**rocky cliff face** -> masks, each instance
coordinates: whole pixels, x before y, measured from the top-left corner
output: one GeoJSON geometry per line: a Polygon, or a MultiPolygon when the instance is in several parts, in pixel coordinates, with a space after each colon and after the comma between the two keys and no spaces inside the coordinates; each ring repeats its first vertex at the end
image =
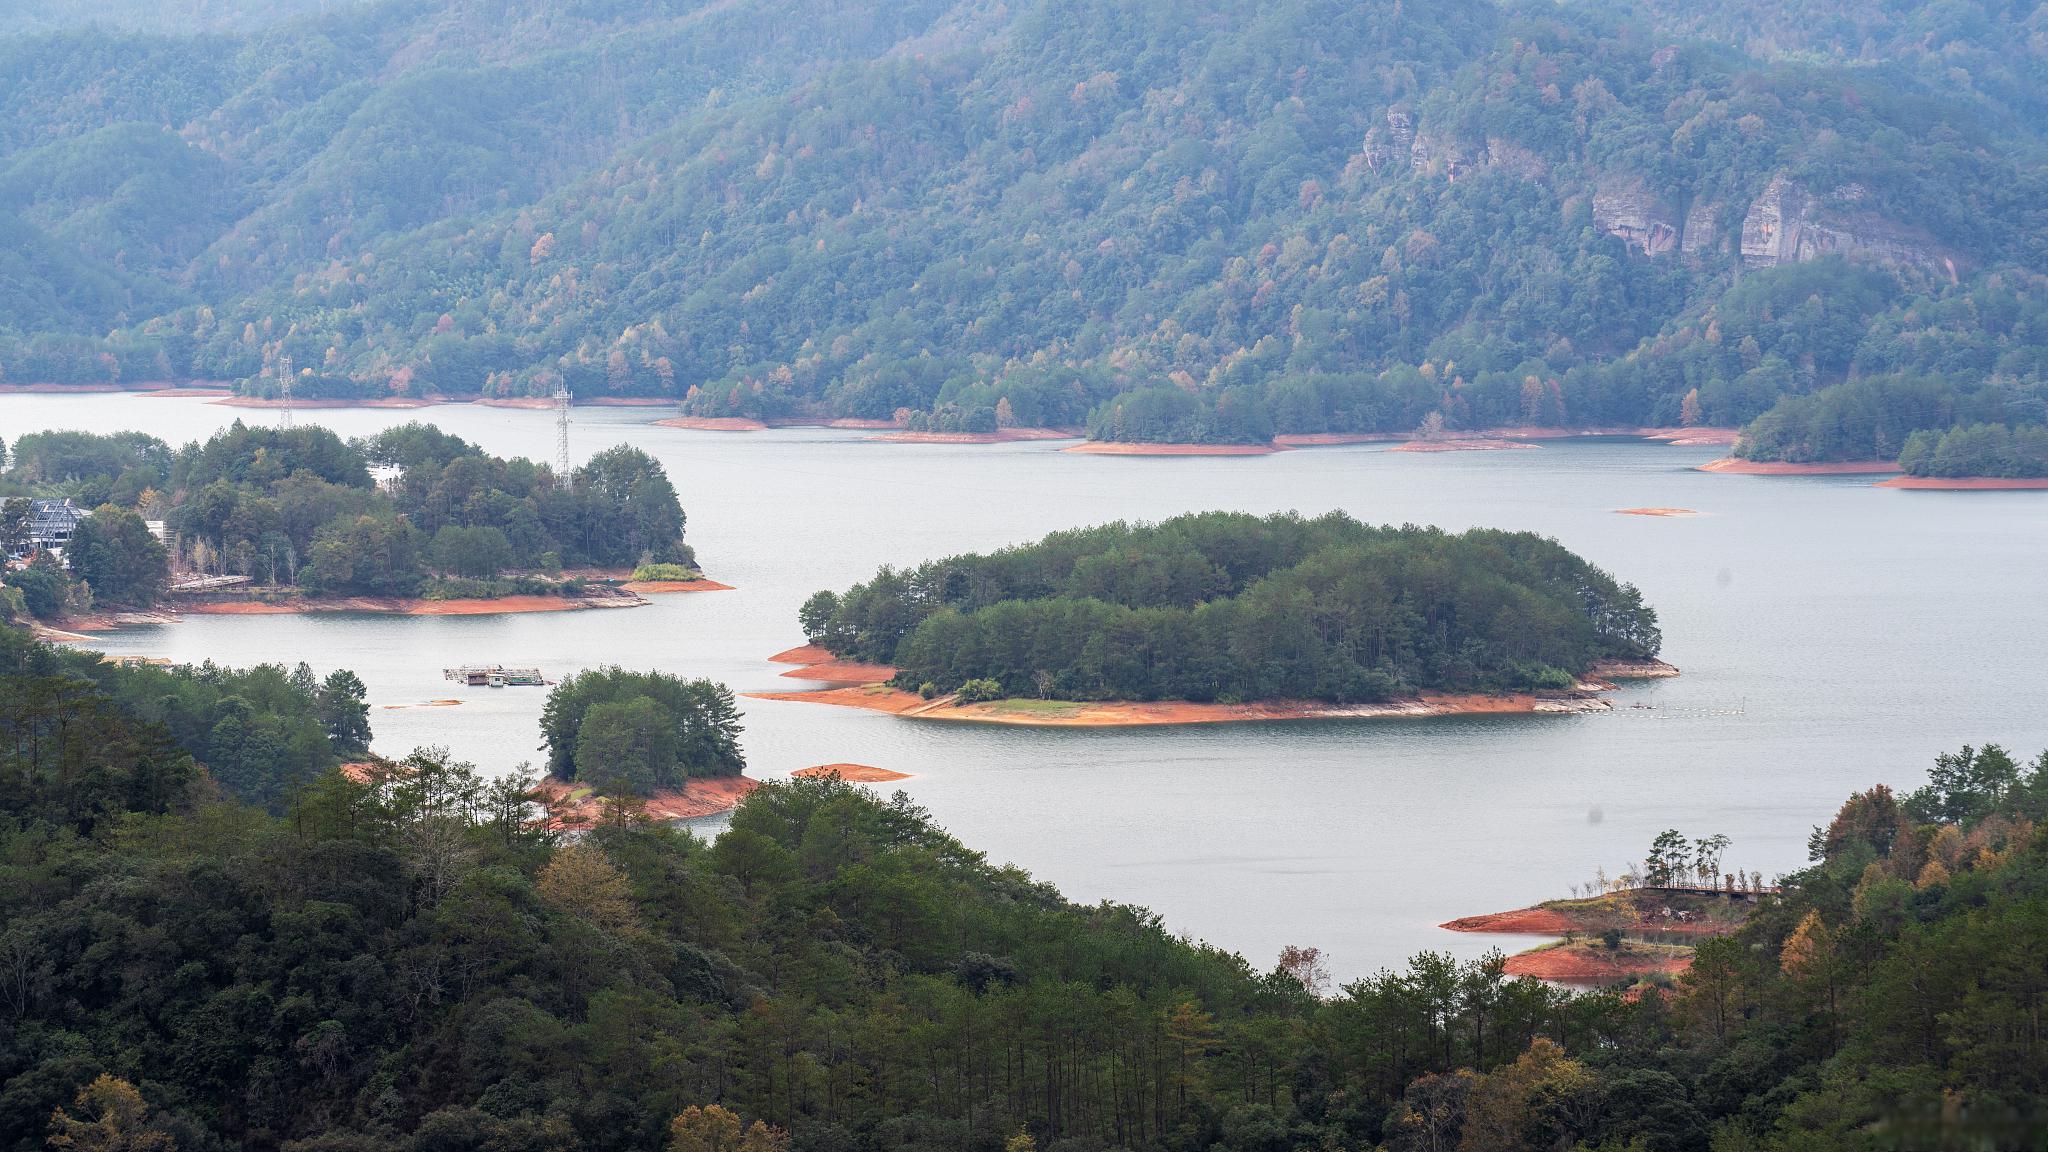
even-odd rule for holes
{"type": "Polygon", "coordinates": [[[1686,213],[1681,242],[1681,253],[1689,259],[1704,259],[1717,249],[1720,237],[1716,222],[1720,205],[1705,201],[1696,201],[1686,213]]]}
{"type": "Polygon", "coordinates": [[[1619,237],[1632,249],[1651,257],[1664,255],[1679,247],[1681,237],[1680,222],[1675,210],[1648,187],[1642,177],[1604,179],[1594,193],[1592,211],[1596,226],[1608,234],[1619,237]]]}
{"type": "Polygon", "coordinates": [[[1832,254],[1875,260],[1887,264],[1916,266],[1954,277],[1953,262],[1925,235],[1881,216],[1868,202],[1866,190],[1856,183],[1847,184],[1821,195],[1782,174],[1775,176],[1744,217],[1740,241],[1743,263],[1753,268],[1808,261],[1832,254]]]}

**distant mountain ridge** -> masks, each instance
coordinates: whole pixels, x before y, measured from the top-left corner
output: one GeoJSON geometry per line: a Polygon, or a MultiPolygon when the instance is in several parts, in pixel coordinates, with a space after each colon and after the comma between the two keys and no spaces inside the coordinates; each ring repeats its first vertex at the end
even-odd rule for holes
{"type": "Polygon", "coordinates": [[[0,41],[0,382],[226,378],[263,393],[277,351],[290,353],[303,395],[544,394],[671,396],[696,416],[896,418],[948,431],[1004,423],[1081,425],[1114,439],[1260,440],[1279,432],[1408,430],[1434,413],[1458,425],[1744,422],[1778,400],[1869,371],[1996,379],[2017,397],[2040,392],[2048,184],[2038,123],[2045,40],[2038,13],[1997,0],[1869,16],[1798,1],[1616,7],[1215,0],[1193,5],[769,0],[396,3],[351,5],[250,31],[174,36],[84,26],[0,41]]]}

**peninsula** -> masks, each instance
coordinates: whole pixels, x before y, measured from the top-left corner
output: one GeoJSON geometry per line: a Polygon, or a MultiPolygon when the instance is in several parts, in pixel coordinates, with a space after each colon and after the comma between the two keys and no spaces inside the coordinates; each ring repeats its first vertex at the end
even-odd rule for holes
{"type": "Polygon", "coordinates": [[[1371,527],[1337,513],[1317,518],[1209,513],[1149,524],[1115,524],[1054,534],[1035,544],[880,572],[843,593],[819,592],[798,613],[810,643],[773,658],[800,667],[783,675],[828,685],[819,690],[752,693],[753,698],[831,703],[920,718],[1026,725],[1092,726],[1513,713],[1581,713],[1609,708],[1597,694],[1615,680],[1673,675],[1677,670],[1655,659],[1661,640],[1654,614],[1636,592],[1548,539],[1526,533],[1371,527]]]}
{"type": "Polygon", "coordinates": [[[39,432],[20,437],[1,482],[32,495],[10,498],[0,509],[0,535],[23,565],[6,576],[37,620],[85,631],[125,612],[167,609],[195,615],[340,611],[422,615],[469,615],[640,606],[647,594],[722,590],[728,586],[705,579],[683,537],[684,513],[659,463],[635,448],[614,447],[561,477],[546,464],[496,457],[429,425],[411,423],[351,442],[321,427],[255,428],[238,421],[210,438],[175,449],[147,433],[39,432]]]}

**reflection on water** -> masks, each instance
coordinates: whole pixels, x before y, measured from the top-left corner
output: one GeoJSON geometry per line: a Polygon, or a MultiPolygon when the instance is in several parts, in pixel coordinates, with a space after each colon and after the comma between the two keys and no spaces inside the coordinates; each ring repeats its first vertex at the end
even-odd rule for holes
{"type": "MultiPolygon", "coordinates": [[[[1076,900],[1118,899],[1153,907],[1174,930],[1240,951],[1264,967],[1285,943],[1322,946],[1346,979],[1431,947],[1471,956],[1512,939],[1440,932],[1437,922],[1562,895],[1602,867],[1615,874],[1666,827],[1733,838],[1727,865],[1773,873],[1801,865],[1806,835],[1852,790],[1880,781],[1913,787],[1938,749],[1997,739],[2030,754],[2048,745],[2038,642],[2048,631],[2048,493],[1922,493],[1875,489],[1864,479],[1728,477],[1691,471],[1715,451],[1621,442],[1551,444],[1537,451],[1414,455],[1366,445],[1245,458],[1136,459],[1061,454],[1057,445],[880,445],[852,432],[802,430],[727,435],[652,427],[655,412],[579,410],[572,440],[580,456],[626,440],[664,462],[689,510],[689,537],[710,573],[738,591],[664,596],[648,608],[502,617],[202,617],[107,638],[108,651],[230,663],[299,659],[356,669],[368,685],[380,751],[439,743],[491,770],[538,758],[540,689],[463,688],[441,680],[441,668],[466,662],[540,666],[550,678],[608,662],[722,679],[740,691],[790,688],[766,656],[796,643],[795,608],[809,592],[866,578],[876,566],[1013,543],[1079,524],[1208,509],[1348,511],[1364,520],[1542,530],[1645,590],[1684,677],[1625,688],[1611,714],[1069,731],[937,724],[807,704],[745,700],[750,773],[769,779],[808,765],[849,760],[916,774],[899,786],[968,844],[1053,882],[1076,900]],[[1697,508],[1685,519],[1615,515],[1619,507],[1697,508]],[[456,707],[383,709],[459,696],[456,707]]],[[[202,436],[238,414],[200,401],[111,396],[0,396],[3,435],[49,427],[146,428],[175,441],[202,436]]],[[[551,454],[550,414],[453,406],[421,411],[300,412],[348,436],[425,418],[499,453],[551,454]]]]}

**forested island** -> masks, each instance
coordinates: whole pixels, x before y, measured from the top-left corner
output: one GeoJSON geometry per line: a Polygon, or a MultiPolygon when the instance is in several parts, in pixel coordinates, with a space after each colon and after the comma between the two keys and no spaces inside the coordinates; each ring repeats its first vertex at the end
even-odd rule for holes
{"type": "MultiPolygon", "coordinates": [[[[54,11],[0,15],[0,70],[11,129],[0,133],[0,232],[10,237],[0,320],[0,385],[138,386],[199,379],[270,397],[288,356],[300,399],[538,398],[563,385],[582,399],[658,398],[702,420],[857,419],[947,436],[1055,426],[1122,443],[1259,444],[1277,435],[1409,434],[1420,428],[1735,426],[1845,380],[1900,374],[1966,390],[1986,381],[2038,397],[2044,377],[2043,93],[2030,8],[1968,0],[1949,19],[1924,5],[1817,11],[1781,0],[1538,5],[1472,0],[1391,6],[1233,0],[1115,5],[923,3],[872,9],[790,0],[713,11],[681,1],[476,10],[446,5],[204,5],[185,23],[121,0],[96,0],[115,19],[92,26],[54,11]]],[[[1896,458],[1909,428],[1856,448],[1896,458]]]]}
{"type": "Polygon", "coordinates": [[[530,460],[498,458],[431,426],[412,422],[351,443],[318,426],[259,428],[238,421],[204,441],[174,449],[147,433],[36,432],[15,441],[0,479],[0,533],[30,564],[6,577],[32,616],[50,620],[100,607],[147,608],[162,601],[175,576],[181,584],[180,607],[195,611],[262,610],[342,603],[371,610],[386,602],[555,597],[562,603],[625,597],[611,587],[631,576],[686,588],[701,575],[684,537],[684,512],[659,463],[626,445],[603,451],[565,478],[530,460]],[[50,546],[32,536],[34,499],[56,500],[84,518],[70,541],[50,546]]]}
{"type": "MultiPolygon", "coordinates": [[[[1527,533],[1366,526],[1339,512],[1315,518],[1208,512],[1150,524],[1118,523],[1054,534],[1035,544],[929,562],[910,570],[887,569],[842,593],[818,592],[803,605],[798,619],[808,640],[844,663],[884,667],[895,689],[963,705],[994,701],[1175,702],[1228,705],[1302,701],[1343,707],[1406,700],[1425,693],[1528,694],[1532,709],[1545,692],[1567,697],[1606,661],[1651,665],[1662,642],[1655,615],[1636,592],[1547,538],[1527,533]]],[[[831,697],[846,704],[874,698],[866,693],[831,697]]],[[[815,679],[840,679],[827,667],[815,679]]]]}
{"type": "Polygon", "coordinates": [[[658,671],[634,672],[608,665],[572,674],[551,690],[540,720],[548,775],[539,784],[555,821],[565,826],[587,826],[601,817],[605,805],[624,800],[656,818],[681,818],[725,810],[750,791],[755,783],[741,776],[746,762],[739,744],[741,715],[729,688],[707,679],[689,680],[658,671]]]}
{"type": "Polygon", "coordinates": [[[1425,952],[1405,967],[1333,988],[1313,947],[1289,948],[1271,970],[1180,937],[1143,908],[1081,904],[958,843],[916,807],[825,778],[762,785],[714,843],[645,819],[623,801],[580,837],[553,832],[518,774],[493,779],[429,749],[393,773],[358,779],[332,769],[356,722],[345,707],[294,740],[311,755],[231,756],[219,734],[237,720],[303,724],[320,705],[295,672],[125,669],[0,632],[0,960],[0,1148],[72,1147],[434,1152],[459,1147],[554,1152],[1097,1148],[1263,1152],[1284,1148],[1768,1150],[1889,1145],[2022,1147],[2048,1123],[2048,1089],[2036,1034],[2048,845],[2048,754],[2025,766],[1992,747],[1943,756],[1927,788],[1902,799],[1881,786],[1851,798],[1812,841],[1813,864],[1778,883],[1733,935],[1700,948],[1687,971],[1623,995],[1577,994],[1505,974],[1499,953],[1469,964],[1425,952]],[[285,686],[259,709],[245,692],[261,681],[285,686]]]}
{"type": "Polygon", "coordinates": [[[2012,378],[1995,378],[1964,386],[1938,378],[1894,374],[1855,379],[1805,395],[1787,397],[1744,429],[1733,452],[1736,459],[1770,469],[1779,464],[1810,471],[1861,470],[1864,465],[1895,465],[1894,469],[1918,480],[1982,479],[2022,482],[2048,480],[2048,388],[2019,386],[2012,378]]]}

